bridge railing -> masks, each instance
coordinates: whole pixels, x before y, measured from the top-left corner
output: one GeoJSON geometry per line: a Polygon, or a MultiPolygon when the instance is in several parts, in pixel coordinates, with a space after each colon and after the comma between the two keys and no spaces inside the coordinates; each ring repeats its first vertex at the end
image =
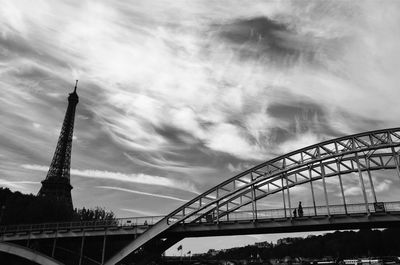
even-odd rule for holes
{"type": "MultiPolygon", "coordinates": [[[[230,213],[227,215],[219,219],[218,222],[235,221],[258,220],[290,218],[294,218],[293,212],[295,208],[287,209],[274,209],[258,210],[257,212],[249,211],[243,211],[230,213]]],[[[330,215],[363,214],[368,214],[367,212],[365,203],[357,203],[359,204],[337,205],[329,205],[329,212],[327,206],[303,207],[303,217],[310,217],[319,216],[321,217],[330,215]]],[[[369,213],[377,213],[400,212],[400,202],[380,202],[378,203],[369,203],[368,205],[369,213]]],[[[213,223],[217,222],[216,218],[211,214],[210,215],[201,217],[195,215],[191,218],[198,220],[196,221],[200,223],[213,223]]],[[[301,217],[296,212],[297,218],[301,217]]]]}
{"type": "Polygon", "coordinates": [[[12,225],[0,226],[0,234],[9,233],[29,231],[39,231],[52,230],[56,231],[69,230],[81,229],[90,228],[104,228],[117,227],[115,228],[123,227],[127,228],[132,227],[141,227],[139,226],[147,227],[151,226],[161,220],[165,216],[150,216],[146,217],[141,217],[119,218],[111,220],[82,221],[65,222],[55,223],[49,223],[27,224],[12,225]]]}
{"type": "MultiPolygon", "coordinates": [[[[61,231],[103,228],[125,228],[141,227],[145,229],[155,224],[165,216],[150,216],[146,217],[140,217],[120,218],[112,220],[80,221],[56,223],[26,224],[0,226],[0,234],[37,231],[61,231]]],[[[268,220],[287,218],[294,217],[293,212],[294,208],[289,209],[274,209],[258,210],[257,212],[249,211],[243,211],[230,213],[217,221],[213,215],[201,216],[192,216],[199,223],[211,223],[231,221],[268,220]]],[[[338,205],[329,205],[329,211],[330,215],[361,214],[367,214],[366,206],[363,202],[358,204],[338,205]]],[[[370,213],[400,212],[400,202],[382,202],[378,203],[369,203],[368,208],[370,213]]],[[[328,216],[328,208],[324,206],[309,207],[303,207],[303,217],[324,216],[328,216]]]]}

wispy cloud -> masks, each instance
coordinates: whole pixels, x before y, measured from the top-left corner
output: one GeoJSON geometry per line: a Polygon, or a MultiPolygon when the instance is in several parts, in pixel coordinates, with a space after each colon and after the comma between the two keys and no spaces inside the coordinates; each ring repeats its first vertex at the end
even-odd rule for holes
{"type": "Polygon", "coordinates": [[[134,209],[124,208],[120,208],[120,210],[128,212],[137,214],[141,216],[160,216],[163,214],[153,212],[140,210],[134,209]]]}
{"type": "MultiPolygon", "coordinates": [[[[162,5],[153,3],[136,5],[89,2],[27,4],[22,2],[6,1],[2,10],[2,39],[7,51],[9,66],[1,73],[12,87],[25,81],[36,90],[42,85],[46,93],[50,94],[49,84],[42,79],[55,75],[64,82],[60,76],[82,75],[89,78],[88,87],[96,87],[96,92],[83,92],[96,98],[90,104],[98,122],[114,141],[129,149],[159,153],[170,153],[175,147],[173,142],[159,130],[179,130],[187,134],[175,135],[192,147],[196,144],[210,152],[223,153],[244,160],[263,160],[278,146],[283,146],[283,151],[316,140],[310,132],[321,129],[320,124],[334,132],[345,133],[362,130],[374,116],[377,124],[391,124],[395,119],[397,110],[383,111],[384,106],[395,106],[392,95],[397,93],[398,75],[392,69],[397,69],[398,45],[389,45],[400,41],[393,31],[397,26],[400,18],[389,11],[383,20],[380,12],[392,9],[393,2],[383,4],[383,8],[375,8],[371,1],[363,5],[347,2],[336,3],[314,2],[307,3],[307,8],[301,7],[294,1],[277,4],[260,1],[252,2],[245,11],[233,5],[214,3],[207,7],[196,1],[184,5],[164,0],[162,5]],[[294,139],[280,138],[277,128],[293,133],[293,118],[277,119],[268,111],[274,104],[284,102],[300,106],[304,100],[315,103],[324,119],[312,121],[294,139]],[[19,46],[6,44],[15,41],[16,36],[22,36],[19,46]],[[39,53],[46,59],[46,65],[37,59],[39,53]],[[179,13],[179,18],[170,23],[170,16],[176,18],[179,13]],[[385,49],[378,48],[381,43],[386,43],[385,49]],[[25,53],[23,65],[19,55],[25,53]],[[68,43],[65,47],[54,43],[68,43]],[[357,15],[347,10],[358,10],[357,15]],[[385,62],[378,66],[374,61],[385,62]]],[[[31,91],[25,90],[23,94],[32,97],[31,91]]],[[[42,124],[32,119],[32,124],[42,124]]]]}
{"type": "Polygon", "coordinates": [[[167,199],[184,202],[187,202],[187,200],[186,200],[172,196],[163,195],[144,192],[124,188],[107,186],[96,186],[96,188],[107,189],[113,190],[120,191],[142,195],[154,197],[158,198],[167,199]]]}
{"type": "MultiPolygon", "coordinates": [[[[194,186],[187,183],[182,182],[178,182],[175,180],[157,176],[153,176],[144,174],[125,174],[117,172],[102,171],[96,170],[83,170],[71,169],[71,174],[77,176],[85,177],[90,178],[95,178],[127,182],[145,184],[152,185],[165,186],[170,188],[179,189],[192,192],[193,193],[199,193],[195,190],[194,186]]],[[[29,165],[25,164],[20,166],[27,169],[42,171],[47,172],[49,167],[37,165],[29,165]]]]}
{"type": "Polygon", "coordinates": [[[283,143],[279,148],[282,154],[284,154],[311,145],[320,142],[317,135],[310,132],[306,132],[308,133],[293,135],[293,138],[283,143]]]}
{"type": "Polygon", "coordinates": [[[146,156],[146,160],[142,160],[126,153],[123,154],[131,161],[138,165],[160,169],[165,171],[169,171],[180,172],[188,174],[198,174],[211,173],[215,170],[210,167],[200,167],[190,164],[186,162],[170,161],[163,157],[155,157],[159,154],[155,154],[155,156],[147,157],[146,156]]]}
{"type": "MultiPolygon", "coordinates": [[[[359,178],[358,173],[354,173],[349,175],[345,178],[343,178],[343,182],[344,194],[350,196],[362,196],[362,188],[361,190],[362,185],[359,178]],[[349,178],[350,175],[353,178],[349,178]]],[[[372,179],[375,193],[379,195],[383,195],[385,191],[386,192],[392,187],[393,181],[387,178],[384,173],[384,175],[380,177],[372,176],[372,179]]],[[[363,173],[364,188],[365,186],[367,196],[372,197],[373,194],[371,184],[364,174],[368,173],[363,173]]],[[[337,196],[341,196],[338,192],[337,196]]],[[[391,173],[386,172],[387,175],[391,173]]]]}
{"type": "Polygon", "coordinates": [[[376,192],[383,192],[389,190],[390,187],[392,183],[392,181],[387,179],[384,179],[374,187],[376,192]]]}
{"type": "Polygon", "coordinates": [[[11,181],[4,179],[0,179],[0,186],[5,187],[7,187],[13,190],[17,190],[26,192],[27,191],[31,189],[27,189],[26,185],[37,185],[41,184],[40,182],[28,181],[11,181]]]}

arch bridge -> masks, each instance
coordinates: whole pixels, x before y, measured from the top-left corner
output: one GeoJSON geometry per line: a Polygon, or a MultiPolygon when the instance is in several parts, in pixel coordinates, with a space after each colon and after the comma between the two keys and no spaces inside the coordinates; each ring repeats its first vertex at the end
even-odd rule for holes
{"type": "MultiPolygon", "coordinates": [[[[80,255],[83,255],[83,238],[92,236],[103,242],[102,260],[97,264],[115,264],[132,259],[137,264],[146,264],[148,260],[161,253],[174,244],[186,237],[264,233],[345,229],[354,229],[366,227],[387,227],[400,225],[400,201],[396,195],[391,201],[379,201],[377,194],[384,184],[398,183],[400,176],[400,128],[392,128],[351,135],[323,142],[303,148],[262,163],[223,182],[186,203],[166,216],[156,218],[153,222],[142,225],[117,223],[105,224],[101,226],[82,226],[74,231],[66,225],[57,224],[56,228],[52,230],[58,236],[82,238],[80,255]],[[106,238],[116,238],[125,235],[124,245],[105,256],[106,238]],[[308,203],[300,208],[297,204],[296,198],[308,203]],[[354,192],[360,196],[349,196],[349,189],[354,192]],[[333,198],[332,193],[339,195],[340,200],[333,198]]],[[[50,232],[46,233],[31,227],[17,233],[13,233],[3,227],[2,241],[22,240],[26,236],[31,239],[58,238],[50,232]]]]}

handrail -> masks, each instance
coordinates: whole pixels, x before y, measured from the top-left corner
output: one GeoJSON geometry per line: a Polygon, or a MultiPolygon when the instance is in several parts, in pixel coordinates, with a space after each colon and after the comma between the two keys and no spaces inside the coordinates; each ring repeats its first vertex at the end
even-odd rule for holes
{"type": "Polygon", "coordinates": [[[62,230],[65,229],[95,228],[100,227],[124,227],[149,226],[153,225],[163,218],[165,216],[149,216],[145,217],[137,217],[119,218],[108,220],[83,221],[61,222],[26,224],[6,225],[0,226],[0,233],[15,231],[30,231],[50,229],[62,230]]]}
{"type": "MultiPolygon", "coordinates": [[[[50,223],[27,224],[0,226],[0,234],[20,232],[28,232],[48,230],[66,230],[93,228],[110,228],[115,227],[119,228],[134,227],[148,227],[152,226],[166,216],[149,216],[145,217],[118,218],[113,220],[105,220],[72,222],[50,223]]],[[[358,203],[356,204],[348,204],[344,205],[340,204],[328,205],[331,216],[346,214],[368,214],[365,207],[365,203],[358,203]]],[[[290,219],[290,211],[291,211],[297,208],[293,206],[290,210],[289,208],[283,209],[283,208],[259,210],[257,212],[257,220],[270,219],[276,219],[285,218],[290,219]]],[[[327,207],[325,206],[303,206],[303,217],[324,216],[328,216],[327,207]]],[[[253,211],[239,211],[231,213],[222,220],[220,218],[219,222],[228,221],[234,221],[253,220],[253,211]]],[[[389,212],[393,211],[400,212],[400,201],[393,202],[383,202],[383,209],[385,212],[389,212]]],[[[199,224],[204,223],[216,222],[213,216],[211,215],[197,221],[199,224]]],[[[369,203],[368,206],[371,214],[377,212],[374,203],[369,203]]]]}

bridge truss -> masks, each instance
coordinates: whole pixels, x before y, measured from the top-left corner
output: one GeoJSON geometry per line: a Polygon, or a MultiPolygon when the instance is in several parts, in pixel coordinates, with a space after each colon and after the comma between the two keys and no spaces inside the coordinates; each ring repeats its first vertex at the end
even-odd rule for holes
{"type": "Polygon", "coordinates": [[[244,211],[248,212],[248,218],[254,222],[263,217],[264,210],[260,206],[260,201],[278,193],[282,193],[283,215],[287,218],[292,218],[292,210],[296,208],[293,204],[290,193],[296,186],[309,185],[313,205],[309,211],[313,211],[315,215],[322,215],[317,209],[323,209],[325,215],[330,216],[336,213],[338,206],[333,206],[329,203],[327,179],[334,177],[338,177],[343,204],[339,207],[347,214],[348,210],[343,182],[343,178],[351,174],[358,175],[363,201],[363,205],[367,214],[374,210],[368,200],[367,190],[371,191],[374,203],[378,203],[371,171],[393,169],[400,178],[400,128],[392,128],[351,135],[323,142],[300,149],[260,164],[231,178],[214,187],[185,204],[168,215],[161,220],[111,258],[106,264],[114,264],[156,238],[160,238],[165,232],[177,226],[182,225],[200,223],[204,221],[217,223],[229,221],[236,213],[244,211]],[[316,202],[314,182],[322,180],[325,207],[318,207],[316,202]]]}

